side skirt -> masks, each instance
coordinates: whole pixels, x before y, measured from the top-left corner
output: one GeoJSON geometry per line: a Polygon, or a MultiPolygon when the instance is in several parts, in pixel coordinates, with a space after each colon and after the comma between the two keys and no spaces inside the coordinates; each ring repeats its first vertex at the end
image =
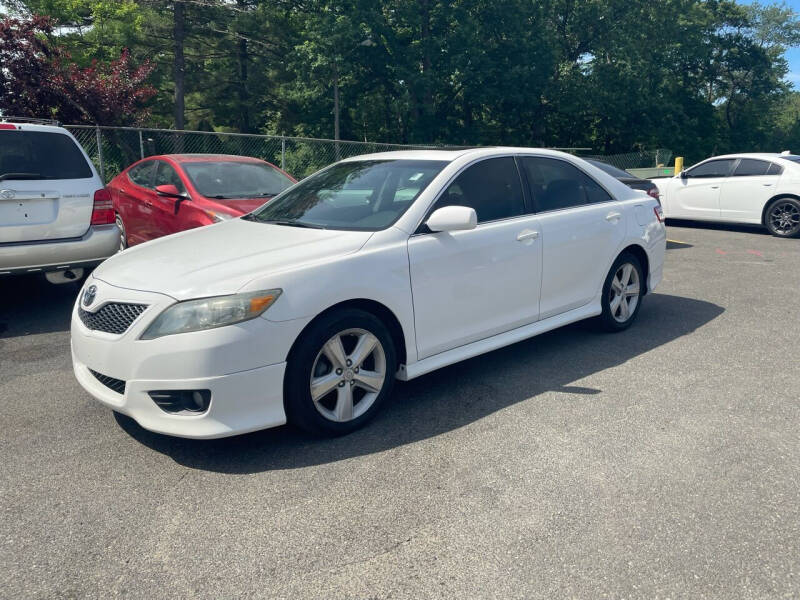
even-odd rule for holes
{"type": "Polygon", "coordinates": [[[575,322],[599,315],[602,311],[598,296],[593,301],[579,308],[506,332],[431,356],[410,365],[401,365],[396,375],[397,380],[407,381],[441,368],[515,343],[563,326],[575,322]]]}

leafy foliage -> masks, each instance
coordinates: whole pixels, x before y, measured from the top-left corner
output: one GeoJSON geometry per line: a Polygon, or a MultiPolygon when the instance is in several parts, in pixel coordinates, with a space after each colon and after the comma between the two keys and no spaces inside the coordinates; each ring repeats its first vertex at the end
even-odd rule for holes
{"type": "Polygon", "coordinates": [[[47,39],[53,34],[53,22],[47,17],[36,16],[29,20],[5,19],[0,22],[0,81],[0,109],[6,114],[37,117],[50,116],[70,123],[131,124],[148,117],[142,106],[157,92],[146,81],[152,69],[148,63],[137,66],[132,63],[129,51],[123,50],[119,57],[109,62],[92,61],[88,67],[80,67],[72,62],[70,53],[47,39]]]}
{"type": "MultiPolygon", "coordinates": [[[[774,150],[800,146],[796,94],[786,82],[785,48],[800,44],[799,16],[783,5],[742,5],[730,0],[354,0],[12,0],[11,6],[26,15],[47,14],[59,28],[56,40],[82,69],[99,69],[129,48],[128,64],[150,64],[149,82],[158,92],[150,103],[152,125],[171,126],[175,124],[175,5],[182,5],[186,126],[192,128],[332,137],[334,129],[334,87],[339,91],[341,138],[417,143],[537,145],[591,147],[600,152],[622,152],[647,147],[669,147],[692,159],[723,151],[774,150]]],[[[41,76],[32,68],[31,80],[41,76]]]]}

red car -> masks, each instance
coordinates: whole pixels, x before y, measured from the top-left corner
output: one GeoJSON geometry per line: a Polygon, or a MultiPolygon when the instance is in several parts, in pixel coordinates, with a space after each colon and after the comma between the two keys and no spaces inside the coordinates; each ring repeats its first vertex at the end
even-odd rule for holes
{"type": "Polygon", "coordinates": [[[250,212],[295,183],[295,179],[274,165],[256,158],[227,155],[177,154],[148,157],[135,163],[123,171],[108,184],[120,232],[120,249],[173,233],[222,221],[250,212]]]}

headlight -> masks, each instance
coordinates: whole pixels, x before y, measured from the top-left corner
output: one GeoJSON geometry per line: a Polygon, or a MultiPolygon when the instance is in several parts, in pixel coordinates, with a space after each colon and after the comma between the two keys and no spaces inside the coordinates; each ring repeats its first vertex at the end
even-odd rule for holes
{"type": "Polygon", "coordinates": [[[148,340],[168,335],[221,327],[252,319],[260,315],[269,308],[282,293],[281,289],[275,289],[232,295],[212,297],[180,302],[164,310],[146,330],[140,339],[148,340]]]}

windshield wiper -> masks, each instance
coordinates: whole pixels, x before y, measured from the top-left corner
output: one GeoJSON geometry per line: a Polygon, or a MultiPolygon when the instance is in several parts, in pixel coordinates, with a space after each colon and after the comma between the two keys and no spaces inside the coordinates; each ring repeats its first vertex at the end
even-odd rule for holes
{"type": "Polygon", "coordinates": [[[264,192],[257,195],[260,197],[274,197],[278,194],[270,192],[269,192],[264,192]]]}
{"type": "Polygon", "coordinates": [[[234,197],[222,195],[215,195],[213,196],[209,196],[210,198],[217,199],[233,199],[234,197]]]}
{"type": "Polygon", "coordinates": [[[38,173],[15,172],[11,172],[0,175],[0,181],[7,180],[5,179],[14,180],[47,179],[38,173]]]}
{"type": "Polygon", "coordinates": [[[311,224],[297,221],[287,220],[258,220],[261,222],[271,224],[304,228],[320,229],[324,229],[324,227],[320,225],[311,224]]]}

